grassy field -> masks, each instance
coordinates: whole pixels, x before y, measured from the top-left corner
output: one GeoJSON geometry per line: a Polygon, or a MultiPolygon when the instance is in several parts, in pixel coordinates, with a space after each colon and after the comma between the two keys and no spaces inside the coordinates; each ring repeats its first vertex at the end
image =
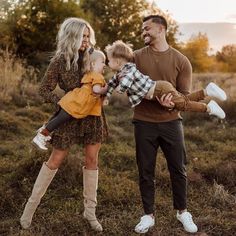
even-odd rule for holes
{"type": "MultiPolygon", "coordinates": [[[[78,156],[77,147],[73,147],[68,157],[57,174],[36,212],[31,229],[22,231],[19,224],[19,219],[27,199],[31,193],[32,187],[43,161],[47,161],[50,151],[46,153],[38,151],[32,147],[30,143],[35,131],[49,116],[52,110],[50,106],[41,103],[36,93],[37,85],[28,82],[18,83],[18,77],[16,77],[14,90],[9,87],[9,91],[5,91],[5,96],[1,96],[0,107],[0,135],[1,139],[0,148],[0,235],[19,235],[24,236],[35,235],[114,235],[129,236],[136,235],[133,230],[141,215],[143,214],[138,186],[138,176],[135,158],[132,118],[132,110],[128,108],[126,99],[114,96],[110,106],[105,108],[110,129],[110,136],[108,141],[102,145],[99,164],[100,168],[97,215],[104,228],[104,232],[98,233],[91,231],[87,223],[82,218],[83,205],[82,192],[82,177],[83,155],[81,150],[78,156]]],[[[214,81],[226,89],[230,99],[222,105],[228,117],[223,121],[206,115],[184,114],[184,121],[186,145],[188,157],[188,208],[193,214],[200,231],[194,235],[232,236],[236,234],[236,125],[236,75],[224,74],[199,74],[194,76],[194,89],[206,85],[208,81],[214,81]]],[[[187,235],[175,217],[176,212],[172,208],[171,186],[165,160],[163,154],[159,152],[156,167],[156,225],[147,235],[163,236],[182,235],[187,235]]],[[[14,70],[10,73],[15,74],[14,70]]]]}

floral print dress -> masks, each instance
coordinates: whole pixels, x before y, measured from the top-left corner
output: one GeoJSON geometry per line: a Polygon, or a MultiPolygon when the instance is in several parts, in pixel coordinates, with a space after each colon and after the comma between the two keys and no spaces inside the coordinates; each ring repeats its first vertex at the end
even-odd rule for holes
{"type": "MultiPolygon", "coordinates": [[[[104,141],[108,134],[108,130],[105,115],[102,110],[102,116],[88,116],[82,119],[73,119],[69,121],[62,125],[53,132],[52,137],[52,144],[54,148],[63,150],[68,149],[71,145],[76,144],[84,144],[82,145],[100,143],[104,141]]],[[[71,69],[68,71],[66,71],[66,62],[63,55],[61,55],[60,58],[52,60],[48,67],[39,89],[39,93],[45,102],[55,104],[55,106],[59,106],[57,104],[60,99],[53,91],[54,91],[57,85],[66,93],[72,90],[77,87],[81,87],[82,72],[81,74],[82,62],[82,54],[78,62],[78,70],[71,69]]]]}

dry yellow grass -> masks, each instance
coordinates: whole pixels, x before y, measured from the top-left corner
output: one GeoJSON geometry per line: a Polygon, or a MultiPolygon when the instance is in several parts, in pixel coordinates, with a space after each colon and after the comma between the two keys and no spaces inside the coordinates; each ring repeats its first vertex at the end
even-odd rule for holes
{"type": "Polygon", "coordinates": [[[14,93],[17,93],[18,91],[19,84],[26,70],[22,64],[21,60],[15,58],[13,55],[6,51],[0,51],[1,56],[0,57],[0,69],[1,67],[0,74],[0,100],[9,101],[14,93]]]}
{"type": "Polygon", "coordinates": [[[230,194],[228,190],[225,190],[225,187],[221,184],[216,184],[218,183],[214,180],[212,191],[213,193],[213,200],[221,205],[232,205],[232,206],[236,204],[236,196],[230,194]]]}
{"type": "Polygon", "coordinates": [[[35,84],[36,78],[36,71],[34,68],[27,66],[26,68],[26,65],[24,61],[18,58],[17,58],[12,54],[7,51],[0,50],[0,69],[1,67],[0,74],[0,101],[9,102],[12,98],[14,95],[18,94],[24,96],[26,92],[29,95],[33,95],[35,94],[37,85],[35,84]]]}
{"type": "Polygon", "coordinates": [[[236,74],[234,73],[200,73],[196,74],[193,74],[193,90],[199,89],[203,87],[204,88],[209,82],[213,82],[217,84],[225,90],[227,94],[229,100],[235,100],[236,98],[236,74]]]}

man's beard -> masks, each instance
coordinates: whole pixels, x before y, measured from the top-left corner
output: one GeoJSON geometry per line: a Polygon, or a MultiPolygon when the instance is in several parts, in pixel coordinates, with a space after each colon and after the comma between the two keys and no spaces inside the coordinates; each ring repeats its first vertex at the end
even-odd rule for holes
{"type": "Polygon", "coordinates": [[[151,36],[149,35],[146,36],[149,38],[146,42],[145,38],[147,37],[144,37],[144,44],[146,45],[150,45],[150,44],[152,40],[151,36]]]}

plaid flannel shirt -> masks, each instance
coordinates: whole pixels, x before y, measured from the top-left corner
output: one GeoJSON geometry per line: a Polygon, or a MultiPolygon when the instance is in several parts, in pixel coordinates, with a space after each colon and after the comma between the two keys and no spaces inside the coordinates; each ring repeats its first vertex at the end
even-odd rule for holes
{"type": "Polygon", "coordinates": [[[133,63],[127,63],[109,80],[108,85],[108,90],[106,95],[109,99],[112,94],[115,88],[117,92],[122,93],[127,92],[127,95],[132,106],[133,107],[137,105],[138,105],[148,92],[155,82],[154,81],[150,79],[150,77],[143,74],[137,69],[135,64],[133,63]]]}

